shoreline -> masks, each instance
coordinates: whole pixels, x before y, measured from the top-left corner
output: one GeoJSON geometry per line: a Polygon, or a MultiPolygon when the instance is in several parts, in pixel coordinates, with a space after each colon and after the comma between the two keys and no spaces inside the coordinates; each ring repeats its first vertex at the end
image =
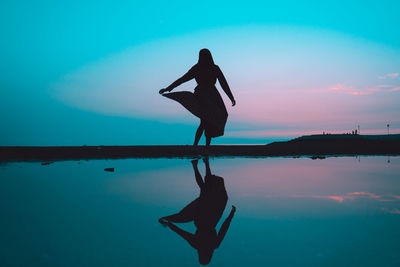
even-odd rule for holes
{"type": "Polygon", "coordinates": [[[308,156],[312,158],[323,158],[327,156],[388,155],[393,156],[400,155],[400,134],[390,135],[367,135],[329,134],[327,135],[314,135],[304,136],[287,141],[281,142],[275,142],[264,145],[212,145],[207,149],[203,146],[194,147],[190,145],[160,145],[122,146],[5,146],[0,146],[0,162],[33,161],[83,160],[98,159],[150,158],[191,158],[200,156],[223,157],[278,157],[282,156],[293,157],[308,156]]]}

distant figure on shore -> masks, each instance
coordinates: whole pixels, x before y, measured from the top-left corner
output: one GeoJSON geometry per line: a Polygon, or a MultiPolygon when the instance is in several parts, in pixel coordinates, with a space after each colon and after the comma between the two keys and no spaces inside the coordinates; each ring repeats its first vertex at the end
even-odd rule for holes
{"type": "Polygon", "coordinates": [[[223,178],[218,176],[212,175],[210,169],[208,159],[205,159],[206,170],[206,174],[203,180],[197,166],[198,162],[196,159],[192,161],[196,181],[200,189],[200,196],[185,207],[178,213],[169,216],[161,217],[159,220],[160,223],[167,226],[187,241],[191,246],[197,250],[200,264],[206,265],[210,262],[215,249],[219,247],[227,232],[236,209],[233,205],[229,215],[222,225],[218,233],[215,228],[221,218],[226,206],[228,198],[223,178]],[[185,223],[193,221],[197,229],[195,234],[190,233],[181,229],[173,223],[185,223]]]}
{"type": "Polygon", "coordinates": [[[180,103],[193,114],[200,118],[200,124],[195,134],[194,146],[197,146],[200,139],[205,130],[206,146],[210,146],[211,138],[224,135],[224,130],[228,114],[223,101],[215,85],[217,78],[224,91],[232,102],[233,107],[236,103],[228,84],[219,66],[215,65],[211,53],[208,49],[200,49],[198,63],[195,65],[185,74],[166,88],[159,91],[159,93],[180,103]],[[171,91],[176,87],[183,83],[195,78],[197,85],[193,93],[186,91],[171,93],[165,93],[171,91]]]}

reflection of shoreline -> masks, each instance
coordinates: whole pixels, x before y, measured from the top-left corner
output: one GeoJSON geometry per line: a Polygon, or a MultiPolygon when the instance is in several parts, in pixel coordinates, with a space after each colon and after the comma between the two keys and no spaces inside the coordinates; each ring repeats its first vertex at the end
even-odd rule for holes
{"type": "Polygon", "coordinates": [[[202,146],[196,147],[185,145],[139,146],[79,146],[57,147],[0,147],[0,161],[14,161],[37,160],[49,161],[75,159],[95,159],[118,158],[158,158],[191,157],[200,155],[221,156],[299,156],[307,155],[310,156],[333,155],[400,155],[400,134],[390,135],[345,135],[322,135],[306,136],[298,138],[285,142],[276,142],[266,145],[216,145],[206,149],[202,146]]]}

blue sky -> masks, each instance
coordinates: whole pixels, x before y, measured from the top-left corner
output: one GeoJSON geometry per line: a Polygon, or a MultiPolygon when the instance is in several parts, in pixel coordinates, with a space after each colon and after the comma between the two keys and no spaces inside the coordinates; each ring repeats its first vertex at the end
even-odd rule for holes
{"type": "MultiPolygon", "coordinates": [[[[362,49],[360,63],[365,61],[376,68],[374,75],[376,82],[362,76],[372,72],[366,69],[357,73],[358,81],[340,80],[306,89],[318,90],[341,87],[344,92],[364,92],[376,86],[391,85],[391,90],[400,84],[395,80],[379,81],[379,77],[400,72],[398,63],[400,44],[400,30],[397,11],[400,7],[400,1],[334,1],[330,2],[310,1],[245,1],[217,1],[204,1],[200,3],[152,1],[19,1],[1,1],[0,6],[0,102],[0,117],[3,125],[0,134],[0,145],[160,144],[175,143],[191,143],[197,122],[188,116],[184,118],[171,114],[171,118],[157,118],[133,112],[122,114],[117,110],[104,112],[60,98],[57,89],[67,77],[86,74],[85,69],[106,76],[111,67],[104,62],[114,61],[113,66],[120,66],[114,60],[124,58],[125,53],[132,55],[137,47],[160,53],[164,44],[175,44],[178,49],[181,42],[185,42],[189,45],[182,47],[188,55],[199,47],[189,46],[191,40],[212,38],[208,31],[223,32],[228,29],[233,37],[237,28],[242,35],[248,26],[253,32],[251,38],[257,39],[254,29],[266,27],[274,30],[284,29],[282,40],[294,41],[286,38],[296,31],[308,35],[312,33],[315,38],[336,40],[330,50],[323,50],[320,55],[327,53],[347,55],[341,51],[347,42],[356,52],[358,44],[362,49]],[[101,68],[107,72],[97,72],[101,68]]],[[[322,129],[324,125],[316,129],[289,124],[278,124],[274,121],[250,122],[248,117],[240,119],[233,109],[227,128],[228,132],[243,131],[285,130],[295,132],[304,132],[322,129]]],[[[360,105],[360,109],[370,107],[387,112],[381,117],[377,117],[375,121],[393,118],[399,113],[394,104],[386,107],[374,103],[385,103],[391,99],[398,100],[398,95],[364,98],[368,105],[360,105]]],[[[221,142],[261,142],[274,137],[264,135],[233,135],[217,139],[221,142]]],[[[176,72],[170,72],[165,81],[160,81],[160,87],[165,86],[177,78],[178,73],[184,72],[189,62],[189,57],[180,66],[177,61],[176,72]]],[[[357,122],[356,118],[351,121],[335,125],[338,130],[346,129],[357,122]]],[[[229,71],[236,62],[224,61],[226,56],[221,52],[221,61],[229,71]]],[[[157,69],[158,61],[152,61],[154,76],[166,69],[157,69]]],[[[372,131],[380,127],[371,122],[367,127],[372,131]]],[[[338,104],[354,101],[338,97],[338,104]]],[[[400,128],[399,121],[392,119],[394,128],[400,128]]],[[[145,57],[138,64],[150,64],[145,57]]],[[[170,105],[160,98],[160,105],[170,105]]],[[[234,85],[245,82],[236,79],[234,85]]],[[[193,54],[193,64],[198,54],[193,54]]],[[[227,76],[235,77],[228,71],[227,76]]],[[[161,56],[161,61],[169,58],[161,56]]],[[[132,86],[133,97],[136,91],[132,86]]],[[[221,41],[224,46],[230,45],[221,41]]],[[[93,92],[94,88],[87,88],[93,92]]]]}

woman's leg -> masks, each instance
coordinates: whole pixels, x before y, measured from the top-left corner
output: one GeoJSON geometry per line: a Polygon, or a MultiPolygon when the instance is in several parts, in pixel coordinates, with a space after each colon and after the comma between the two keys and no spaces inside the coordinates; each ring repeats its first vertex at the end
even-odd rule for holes
{"type": "Polygon", "coordinates": [[[203,121],[201,121],[199,126],[196,132],[194,144],[194,146],[197,146],[200,139],[203,133],[205,128],[205,123],[204,125],[203,121]]]}
{"type": "Polygon", "coordinates": [[[203,157],[204,164],[205,162],[206,172],[206,176],[210,176],[212,175],[211,172],[209,163],[209,159],[208,156],[204,158],[203,157]]]}
{"type": "Polygon", "coordinates": [[[211,137],[207,137],[206,135],[206,145],[207,147],[210,146],[211,141],[211,137]]]}

